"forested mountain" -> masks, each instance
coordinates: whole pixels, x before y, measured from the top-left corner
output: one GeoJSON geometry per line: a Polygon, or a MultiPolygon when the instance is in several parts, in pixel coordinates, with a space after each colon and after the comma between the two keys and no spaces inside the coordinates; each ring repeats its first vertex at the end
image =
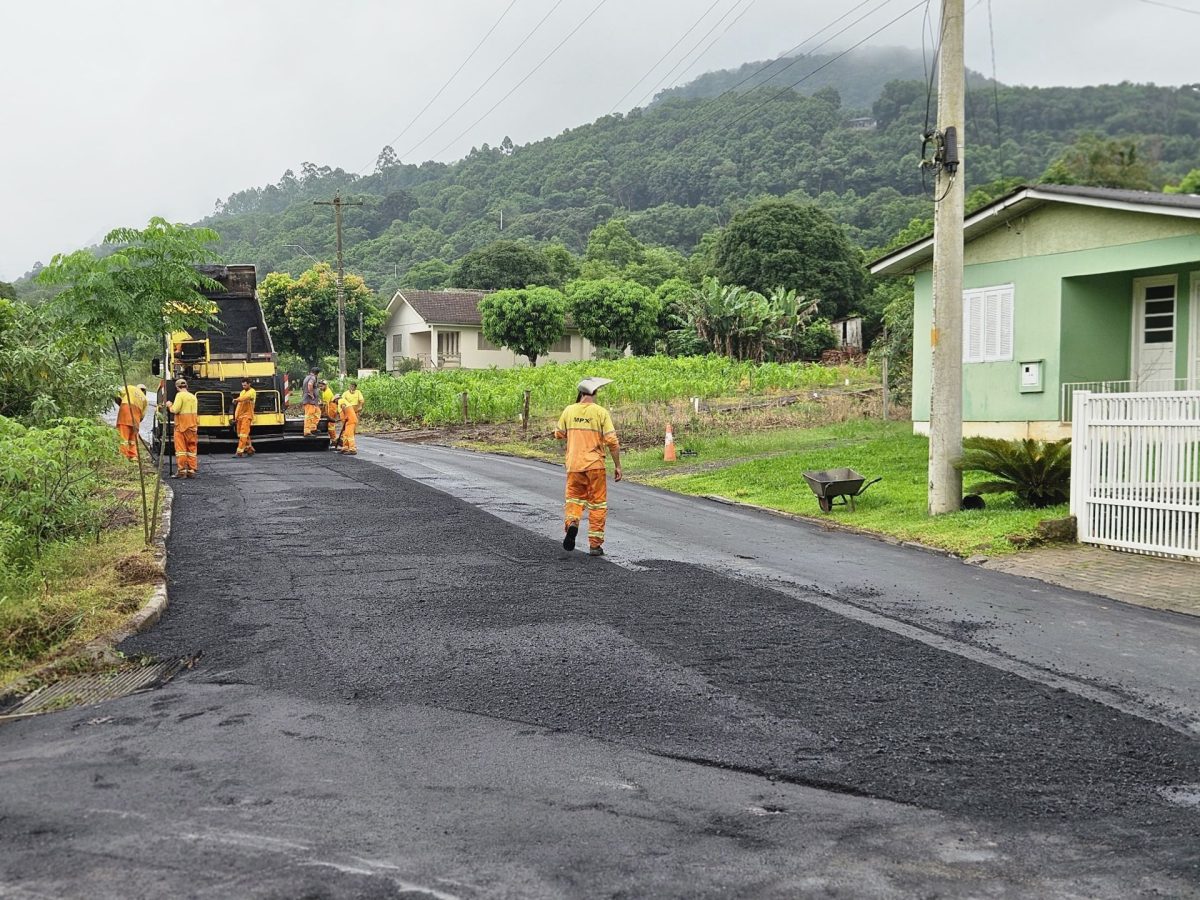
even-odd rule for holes
{"type": "MultiPolygon", "coordinates": [[[[919,51],[858,51],[821,69],[822,86],[813,78],[794,90],[787,86],[830,58],[808,57],[780,76],[787,59],[764,72],[784,86],[741,84],[755,67],[706,74],[684,88],[666,92],[647,108],[606,117],[525,146],[483,144],[455,164],[404,162],[385,147],[373,174],[359,179],[339,169],[305,163],[298,174],[289,171],[275,184],[231,194],[204,223],[222,233],[224,259],[297,274],[312,263],[301,250],[332,260],[334,232],[331,209],[311,203],[339,192],[365,204],[345,210],[346,265],[384,295],[400,284],[442,273],[469,251],[500,237],[560,244],[579,254],[594,226],[620,216],[639,240],[690,254],[701,239],[755,199],[769,195],[816,203],[844,225],[850,238],[865,250],[881,247],[914,218],[930,216],[933,202],[920,170],[920,136],[935,115],[919,51]],[[916,78],[885,81],[891,75],[908,72],[916,78]]],[[[1036,180],[1073,141],[1088,132],[1129,142],[1151,166],[1159,188],[1200,165],[1200,84],[1177,88],[1130,84],[1077,88],[1033,88],[996,85],[974,77],[968,93],[965,142],[968,189],[1005,179],[1036,180]]]]}

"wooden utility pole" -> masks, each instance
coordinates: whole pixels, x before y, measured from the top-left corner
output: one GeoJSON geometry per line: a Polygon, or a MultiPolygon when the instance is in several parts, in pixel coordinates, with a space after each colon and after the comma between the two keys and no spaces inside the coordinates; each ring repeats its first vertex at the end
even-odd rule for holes
{"type": "Polygon", "coordinates": [[[937,139],[931,345],[932,352],[929,456],[928,467],[928,513],[936,515],[961,509],[962,475],[953,465],[962,453],[962,337],[964,180],[962,170],[964,138],[964,0],[943,0],[939,50],[937,139]]]}
{"type": "Polygon", "coordinates": [[[342,234],[342,210],[344,206],[363,206],[362,201],[343,201],[339,191],[331,201],[314,201],[315,205],[326,205],[334,207],[336,228],[337,260],[336,286],[338,314],[338,356],[339,378],[344,379],[347,373],[346,368],[345,306],[344,289],[343,249],[342,234]]]}

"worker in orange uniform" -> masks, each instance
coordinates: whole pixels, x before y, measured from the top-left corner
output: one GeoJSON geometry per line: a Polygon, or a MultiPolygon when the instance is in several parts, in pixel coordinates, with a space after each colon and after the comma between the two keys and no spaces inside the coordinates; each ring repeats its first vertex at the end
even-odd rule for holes
{"type": "Polygon", "coordinates": [[[312,367],[303,381],[302,388],[302,401],[304,412],[304,418],[303,435],[308,436],[314,435],[318,428],[321,411],[320,396],[317,376],[320,370],[316,367],[312,367]]]}
{"type": "Polygon", "coordinates": [[[138,456],[137,444],[141,423],[148,405],[148,399],[143,389],[127,385],[117,396],[119,406],[116,423],[120,438],[120,454],[131,460],[136,460],[138,456]]]}
{"type": "Polygon", "coordinates": [[[198,404],[196,396],[189,391],[187,381],[181,378],[176,381],[177,393],[174,399],[167,402],[167,408],[174,416],[174,440],[177,462],[176,478],[196,478],[198,463],[198,404]]]}
{"type": "Polygon", "coordinates": [[[330,444],[330,449],[336,449],[337,433],[337,425],[339,418],[338,405],[333,392],[326,381],[322,380],[319,384],[321,389],[320,399],[327,419],[327,427],[330,444]]]}
{"type": "Polygon", "coordinates": [[[338,403],[339,412],[342,422],[341,440],[342,444],[340,452],[350,455],[357,455],[355,436],[357,424],[365,403],[362,393],[358,391],[357,381],[350,381],[348,389],[341,394],[338,403]]]}
{"type": "Polygon", "coordinates": [[[587,378],[577,384],[577,403],[567,406],[561,414],[554,434],[557,439],[566,442],[565,534],[562,548],[573,551],[585,509],[588,515],[589,555],[602,557],[607,511],[606,446],[614,461],[614,481],[622,481],[619,443],[609,411],[595,402],[595,394],[602,386],[611,383],[611,379],[587,378]]]}
{"type": "Polygon", "coordinates": [[[242,378],[242,390],[235,401],[236,405],[234,415],[238,444],[235,456],[241,457],[254,455],[255,451],[251,442],[251,430],[253,422],[256,398],[256,391],[252,386],[249,378],[242,378]]]}

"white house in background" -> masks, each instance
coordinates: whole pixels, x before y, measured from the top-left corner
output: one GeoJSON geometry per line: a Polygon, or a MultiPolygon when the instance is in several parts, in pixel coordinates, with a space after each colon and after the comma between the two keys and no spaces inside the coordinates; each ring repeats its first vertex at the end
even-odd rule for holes
{"type": "MultiPolygon", "coordinates": [[[[452,290],[435,291],[397,290],[387,306],[386,345],[387,370],[393,371],[402,358],[417,359],[423,368],[509,368],[528,365],[528,360],[506,348],[496,346],[484,339],[478,302],[490,292],[484,291],[452,290]]],[[[563,336],[540,361],[567,362],[592,358],[594,347],[568,320],[568,326],[563,336]]]]}

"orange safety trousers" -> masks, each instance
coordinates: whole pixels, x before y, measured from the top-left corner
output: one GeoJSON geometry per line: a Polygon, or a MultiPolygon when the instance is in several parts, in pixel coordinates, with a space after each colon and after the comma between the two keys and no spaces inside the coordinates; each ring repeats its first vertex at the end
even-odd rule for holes
{"type": "Polygon", "coordinates": [[[304,423],[304,435],[311,435],[316,433],[321,415],[321,405],[305,404],[304,409],[305,416],[304,423]]]}
{"type": "Polygon", "coordinates": [[[198,467],[198,427],[195,414],[178,414],[176,418],[174,441],[179,472],[196,472],[198,467]]]}
{"type": "Polygon", "coordinates": [[[120,437],[120,454],[131,460],[138,459],[137,445],[140,417],[130,403],[120,403],[116,424],[120,437]]]}
{"type": "Polygon", "coordinates": [[[573,525],[580,525],[585,509],[588,515],[588,538],[590,547],[600,547],[604,542],[607,511],[607,483],[606,470],[603,466],[583,471],[567,473],[565,500],[565,529],[573,525]]]}
{"type": "Polygon", "coordinates": [[[358,418],[357,411],[352,407],[346,407],[342,412],[343,427],[342,430],[342,444],[341,448],[342,452],[357,453],[356,446],[355,435],[358,418]]]}
{"type": "Polygon", "coordinates": [[[236,453],[239,455],[253,455],[255,452],[251,442],[251,429],[253,421],[253,415],[240,417],[236,418],[236,432],[238,436],[238,444],[236,453]]]}
{"type": "Polygon", "coordinates": [[[337,437],[337,427],[338,413],[336,404],[330,402],[326,404],[325,413],[327,419],[327,425],[328,435],[331,443],[335,441],[337,437]]]}

